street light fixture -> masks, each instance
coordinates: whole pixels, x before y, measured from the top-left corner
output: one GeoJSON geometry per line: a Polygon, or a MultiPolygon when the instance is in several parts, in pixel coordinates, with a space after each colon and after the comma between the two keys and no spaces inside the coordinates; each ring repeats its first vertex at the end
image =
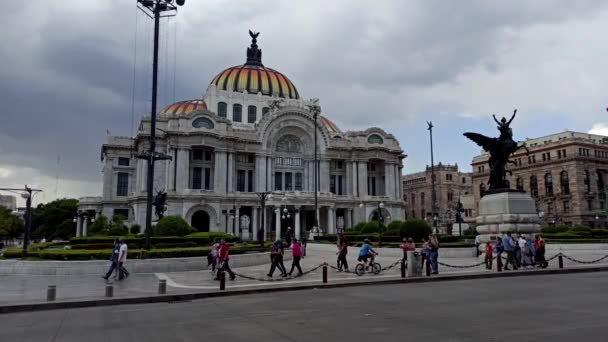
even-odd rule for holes
{"type": "Polygon", "coordinates": [[[318,194],[317,194],[319,186],[319,171],[318,154],[317,123],[318,117],[321,112],[321,109],[319,105],[319,101],[316,97],[310,100],[311,104],[307,106],[312,113],[314,121],[314,200],[315,214],[313,232],[318,232],[319,219],[318,202],[318,194]]]}
{"type": "Polygon", "coordinates": [[[159,33],[160,17],[168,17],[175,16],[177,12],[177,6],[183,6],[186,0],[176,0],[176,5],[173,4],[173,0],[137,0],[138,8],[147,15],[154,20],[153,68],[152,79],[152,88],[151,121],[149,144],[149,151],[135,156],[140,159],[144,159],[148,161],[147,179],[147,196],[146,211],[145,234],[145,248],[150,250],[151,242],[152,209],[153,197],[154,171],[154,165],[156,160],[171,160],[170,156],[155,151],[156,147],[156,118],[157,96],[158,60],[159,33]]]}
{"type": "Polygon", "coordinates": [[[32,217],[31,208],[33,193],[41,192],[43,190],[29,188],[26,184],[25,187],[21,189],[11,188],[0,188],[0,191],[12,191],[10,192],[19,191],[23,191],[20,196],[26,200],[26,211],[24,217],[25,224],[25,228],[23,246],[22,255],[25,256],[27,255],[27,249],[29,245],[31,230],[32,217]]]}

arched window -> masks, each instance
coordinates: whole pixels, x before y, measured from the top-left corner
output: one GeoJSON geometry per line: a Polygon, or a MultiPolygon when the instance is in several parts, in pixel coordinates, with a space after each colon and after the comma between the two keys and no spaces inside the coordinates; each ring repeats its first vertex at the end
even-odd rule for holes
{"type": "Polygon", "coordinates": [[[516,189],[519,191],[524,191],[524,185],[523,178],[519,177],[517,177],[516,182],[516,189]]]}
{"type": "Polygon", "coordinates": [[[590,174],[588,170],[584,170],[584,178],[585,192],[587,193],[591,193],[590,174]]]}
{"type": "Polygon", "coordinates": [[[530,179],[530,192],[533,197],[538,197],[538,184],[537,177],[535,176],[531,176],[530,179]]]}
{"type": "Polygon", "coordinates": [[[553,186],[552,177],[551,173],[547,173],[544,178],[545,182],[545,191],[546,195],[553,195],[553,186]]]}
{"type": "Polygon", "coordinates": [[[376,134],[373,134],[368,137],[368,143],[373,144],[383,144],[383,140],[381,136],[376,134]]]}
{"type": "Polygon", "coordinates": [[[249,106],[248,109],[248,123],[255,123],[257,118],[257,107],[255,106],[249,106]]]}
{"type": "Polygon", "coordinates": [[[269,107],[263,107],[262,111],[262,115],[266,115],[269,111],[269,107]]]}
{"type": "Polygon", "coordinates": [[[217,113],[219,117],[227,117],[227,104],[224,102],[219,102],[218,105],[218,111],[217,113]]]}
{"type": "Polygon", "coordinates": [[[238,104],[234,104],[233,107],[233,117],[232,121],[237,122],[242,122],[242,105],[238,104]]]}
{"type": "Polygon", "coordinates": [[[486,189],[486,187],[485,183],[481,183],[479,187],[480,197],[483,197],[485,193],[486,189]]]}
{"type": "Polygon", "coordinates": [[[202,128],[213,129],[214,127],[214,125],[212,121],[207,118],[203,117],[201,117],[196,119],[192,122],[192,126],[195,128],[202,128]]]}
{"type": "Polygon", "coordinates": [[[560,174],[560,185],[561,193],[564,195],[566,195],[570,194],[569,181],[568,173],[566,171],[562,171],[560,174]]]}

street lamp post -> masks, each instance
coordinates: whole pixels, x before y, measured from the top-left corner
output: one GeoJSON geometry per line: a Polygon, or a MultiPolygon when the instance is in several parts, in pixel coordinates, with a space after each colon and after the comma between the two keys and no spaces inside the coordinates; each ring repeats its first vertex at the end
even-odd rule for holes
{"type": "Polygon", "coordinates": [[[32,216],[31,210],[32,198],[34,193],[40,192],[43,190],[29,188],[26,184],[23,189],[11,188],[0,188],[0,191],[25,191],[20,194],[26,201],[26,211],[24,216],[25,226],[23,246],[22,255],[25,256],[27,255],[27,249],[29,245],[30,236],[31,232],[32,216]]]}
{"type": "Polygon", "coordinates": [[[384,224],[384,219],[383,215],[382,210],[384,207],[385,206],[383,202],[379,202],[378,205],[378,217],[379,223],[384,224]]]}
{"type": "Polygon", "coordinates": [[[264,240],[265,242],[266,237],[265,230],[266,232],[265,225],[265,210],[266,200],[270,199],[272,196],[270,191],[266,191],[264,192],[260,192],[256,193],[258,196],[260,200],[261,208],[262,212],[261,221],[261,228],[257,228],[262,230],[262,234],[261,235],[258,231],[258,241],[262,244],[264,240]]]}
{"type": "Polygon", "coordinates": [[[319,174],[318,155],[317,122],[319,114],[321,113],[321,109],[318,103],[320,101],[316,98],[310,100],[311,104],[307,106],[312,113],[314,121],[314,198],[315,216],[314,220],[313,233],[318,232],[319,226],[318,198],[319,177],[318,172],[319,174]]]}
{"type": "Polygon", "coordinates": [[[177,6],[183,6],[186,0],[175,0],[176,5],[173,4],[173,0],[137,0],[138,8],[151,18],[154,19],[153,69],[152,80],[151,122],[149,144],[149,150],[145,153],[137,155],[137,158],[147,160],[148,164],[147,177],[147,185],[146,189],[147,193],[145,230],[145,248],[150,250],[151,240],[152,211],[153,195],[154,173],[154,165],[156,160],[168,160],[172,157],[155,151],[156,145],[156,116],[157,94],[158,59],[160,20],[161,17],[168,17],[175,16],[177,11],[177,6]]]}
{"type": "MultiPolygon", "coordinates": [[[[431,193],[432,209],[432,214],[435,219],[436,216],[436,210],[437,212],[436,203],[435,178],[434,171],[434,162],[433,141],[433,137],[432,130],[434,126],[430,120],[427,123],[430,136],[430,141],[431,163],[431,183],[432,189],[431,187],[432,195],[431,193]]],[[[438,232],[437,225],[437,221],[438,220],[434,219],[434,224],[435,234],[439,233],[438,232]]]]}

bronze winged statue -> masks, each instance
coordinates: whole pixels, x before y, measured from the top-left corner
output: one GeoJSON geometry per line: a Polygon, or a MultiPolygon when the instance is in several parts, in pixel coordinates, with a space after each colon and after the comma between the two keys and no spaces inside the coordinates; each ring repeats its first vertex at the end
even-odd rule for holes
{"type": "Polygon", "coordinates": [[[486,151],[490,153],[490,157],[488,163],[490,168],[489,189],[490,192],[496,192],[509,191],[509,184],[506,178],[507,168],[507,163],[511,163],[515,164],[515,162],[509,160],[509,156],[521,148],[526,148],[525,144],[520,145],[514,140],[510,125],[517,112],[516,108],[508,121],[504,116],[499,122],[493,114],[494,121],[498,124],[497,128],[501,135],[497,138],[492,138],[476,133],[467,132],[462,134],[480,146],[486,151]]]}
{"type": "Polygon", "coordinates": [[[167,193],[163,190],[159,190],[161,191],[157,191],[157,195],[155,197],[153,204],[155,208],[155,213],[158,218],[158,220],[160,220],[164,217],[164,213],[167,209],[166,204],[167,197],[167,193]]]}

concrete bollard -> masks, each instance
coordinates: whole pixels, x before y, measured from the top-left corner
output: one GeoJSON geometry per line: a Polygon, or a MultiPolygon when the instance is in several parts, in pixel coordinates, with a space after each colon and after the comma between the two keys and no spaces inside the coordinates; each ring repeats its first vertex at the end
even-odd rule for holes
{"type": "Polygon", "coordinates": [[[106,284],[105,289],[105,297],[113,297],[113,285],[111,284],[106,284]]]}
{"type": "Polygon", "coordinates": [[[56,297],[56,286],[54,285],[49,285],[47,289],[47,301],[55,301],[56,297]]]}
{"type": "Polygon", "coordinates": [[[226,280],[225,273],[226,272],[222,271],[220,273],[220,291],[224,291],[225,290],[225,286],[226,280]]]}
{"type": "Polygon", "coordinates": [[[502,272],[502,258],[500,254],[499,256],[498,254],[496,262],[497,261],[496,265],[497,263],[497,270],[498,272],[502,272]]]}
{"type": "Polygon", "coordinates": [[[405,260],[402,260],[401,263],[401,277],[404,278],[405,278],[406,274],[405,260]]]}
{"type": "Polygon", "coordinates": [[[563,258],[561,254],[558,256],[558,260],[559,268],[562,269],[563,269],[563,258]]]}
{"type": "Polygon", "coordinates": [[[166,294],[166,280],[164,279],[160,279],[158,285],[158,294],[166,294]]]}
{"type": "Polygon", "coordinates": [[[328,270],[327,265],[325,265],[323,266],[322,279],[323,283],[327,283],[328,281],[328,277],[327,272],[328,270]]]}

